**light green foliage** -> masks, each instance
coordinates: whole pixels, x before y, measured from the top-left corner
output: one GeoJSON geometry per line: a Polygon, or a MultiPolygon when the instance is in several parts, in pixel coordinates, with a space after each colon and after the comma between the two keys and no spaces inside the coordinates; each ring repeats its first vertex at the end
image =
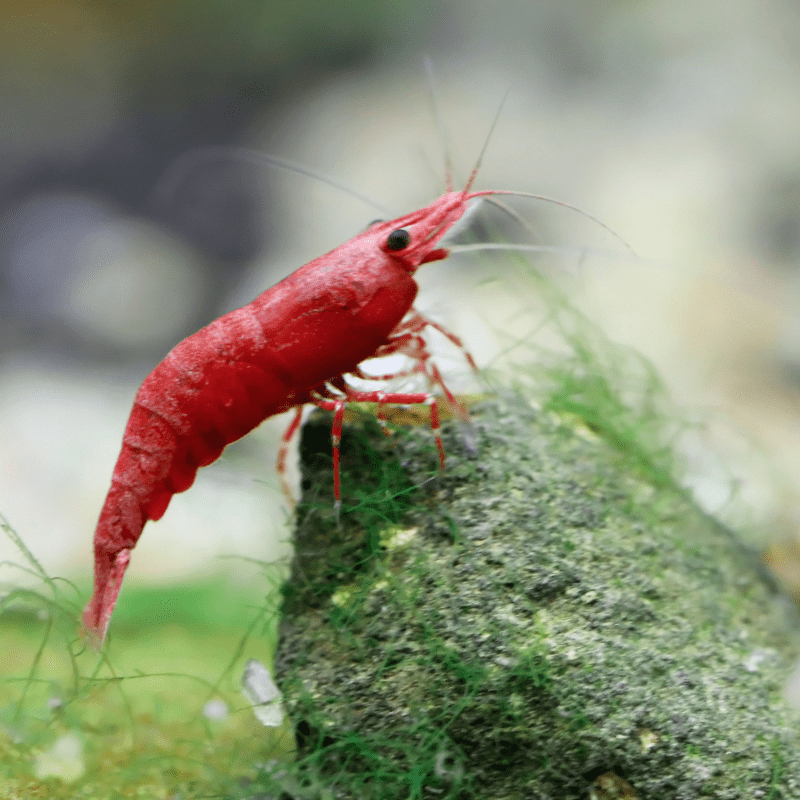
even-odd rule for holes
{"type": "Polygon", "coordinates": [[[2,672],[0,676],[0,796],[12,798],[164,798],[188,797],[225,787],[254,771],[253,763],[259,759],[284,758],[294,748],[289,730],[259,727],[238,688],[245,660],[253,656],[271,664],[275,633],[275,597],[280,574],[273,574],[268,598],[260,609],[253,607],[253,595],[232,591],[230,579],[208,580],[167,589],[126,587],[109,641],[102,653],[86,648],[79,636],[79,613],[88,594],[65,582],[48,576],[11,527],[3,520],[4,532],[18,544],[28,565],[23,571],[39,580],[32,588],[6,587],[0,602],[0,638],[2,642],[2,672]],[[229,711],[220,718],[206,717],[202,710],[209,700],[224,701],[229,711]]]}

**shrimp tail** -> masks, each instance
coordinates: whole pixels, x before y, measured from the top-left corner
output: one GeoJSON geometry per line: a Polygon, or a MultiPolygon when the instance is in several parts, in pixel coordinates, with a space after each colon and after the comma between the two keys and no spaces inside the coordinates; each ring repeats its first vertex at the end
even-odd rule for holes
{"type": "Polygon", "coordinates": [[[119,594],[124,575],[130,561],[131,551],[140,536],[149,517],[143,510],[139,498],[122,483],[114,480],[100,515],[94,542],[94,568],[95,577],[93,594],[84,611],[82,619],[84,638],[98,646],[103,643],[115,603],[119,594]]]}
{"type": "Polygon", "coordinates": [[[111,617],[121,586],[123,577],[130,561],[131,549],[125,548],[113,556],[106,553],[96,553],[95,562],[95,586],[93,595],[82,616],[84,637],[94,645],[99,647],[104,641],[111,617]]]}

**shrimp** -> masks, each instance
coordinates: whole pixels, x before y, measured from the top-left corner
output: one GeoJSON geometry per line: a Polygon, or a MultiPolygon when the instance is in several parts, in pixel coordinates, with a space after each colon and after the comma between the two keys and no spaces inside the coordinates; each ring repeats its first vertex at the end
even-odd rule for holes
{"type": "MultiPolygon", "coordinates": [[[[198,469],[218,459],[226,445],[244,436],[267,418],[294,408],[296,412],[283,439],[277,467],[282,480],[288,442],[299,426],[303,405],[310,403],[334,412],[332,436],[335,503],[340,504],[339,445],[344,407],[347,402],[429,404],[441,469],[445,466],[436,398],[431,392],[404,393],[356,391],[347,378],[387,379],[394,376],[366,376],[358,365],[373,357],[402,353],[416,362],[412,372],[425,374],[430,388],[440,385],[452,406],[465,417],[433,363],[422,334],[432,326],[464,350],[460,339],[413,308],[418,288],[413,276],[420,266],[447,258],[450,251],[439,243],[465,212],[471,199],[501,195],[515,195],[556,203],[602,223],[574,206],[531,193],[500,190],[471,191],[483,155],[482,151],[463,190],[453,191],[448,171],[446,193],[427,206],[389,221],[379,221],[330,252],[309,262],[244,306],[223,316],[176,345],[145,379],[136,394],[123,437],[122,446],[94,536],[94,591],[82,617],[85,635],[99,645],[104,639],[131,555],[147,521],[161,519],[173,495],[191,487],[198,469]]],[[[471,367],[476,368],[470,355],[464,351],[471,367]]]]}
{"type": "MultiPolygon", "coordinates": [[[[461,192],[449,192],[427,207],[387,222],[378,223],[327,254],[308,263],[246,305],[223,316],[179,343],[144,380],[135,397],[94,538],[95,591],[83,614],[84,630],[95,640],[103,642],[132,551],[147,521],[161,519],[173,495],[191,487],[198,469],[217,460],[226,445],[244,436],[268,417],[311,403],[335,412],[333,437],[336,497],[339,501],[338,441],[344,404],[351,401],[429,403],[442,467],[444,454],[439,436],[436,400],[428,393],[358,392],[347,383],[347,376],[363,376],[358,364],[371,357],[402,353],[417,359],[425,373],[441,384],[441,376],[429,364],[421,333],[430,322],[412,308],[418,290],[413,275],[420,265],[445,258],[449,252],[437,244],[464,212],[467,201],[482,193],[469,193],[470,184],[461,192]]],[[[284,443],[299,425],[299,412],[287,432],[284,443]]]]}

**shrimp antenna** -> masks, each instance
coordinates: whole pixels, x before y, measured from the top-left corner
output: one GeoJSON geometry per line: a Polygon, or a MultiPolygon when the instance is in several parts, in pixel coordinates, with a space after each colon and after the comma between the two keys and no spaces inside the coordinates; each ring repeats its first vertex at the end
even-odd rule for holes
{"type": "Polygon", "coordinates": [[[441,112],[442,108],[438,83],[435,73],[432,60],[426,55],[424,62],[437,135],[442,151],[445,168],[445,188],[448,193],[452,191],[453,176],[452,165],[446,132],[441,112]]]}
{"type": "Polygon", "coordinates": [[[577,246],[551,245],[540,245],[509,243],[489,243],[473,243],[448,245],[448,251],[452,253],[478,252],[485,251],[524,252],[546,254],[569,255],[575,255],[582,258],[587,256],[620,259],[619,253],[602,249],[577,246]]]}
{"type": "Polygon", "coordinates": [[[346,193],[384,214],[391,216],[391,212],[374,200],[324,174],[281,158],[242,148],[220,145],[212,145],[193,149],[179,156],[170,163],[151,191],[150,198],[154,205],[161,205],[172,196],[185,175],[203,162],[231,158],[257,165],[282,169],[320,181],[346,193]]]}
{"type": "Polygon", "coordinates": [[[580,208],[569,203],[545,196],[521,191],[505,190],[487,190],[469,193],[468,199],[479,197],[487,198],[500,195],[522,197],[537,200],[556,205],[575,212],[581,216],[591,221],[604,229],[612,236],[622,243],[631,254],[638,257],[636,253],[628,242],[619,234],[609,226],[596,217],[580,208]]]}
{"type": "Polygon", "coordinates": [[[496,112],[475,164],[471,172],[466,185],[463,191],[464,196],[468,194],[476,178],[486,152],[490,141],[499,120],[502,110],[510,92],[510,86],[504,93],[496,112]]]}
{"type": "Polygon", "coordinates": [[[500,201],[490,196],[486,196],[482,200],[496,207],[513,219],[519,224],[528,232],[532,234],[535,232],[530,222],[526,219],[514,209],[507,204],[500,201]]]}

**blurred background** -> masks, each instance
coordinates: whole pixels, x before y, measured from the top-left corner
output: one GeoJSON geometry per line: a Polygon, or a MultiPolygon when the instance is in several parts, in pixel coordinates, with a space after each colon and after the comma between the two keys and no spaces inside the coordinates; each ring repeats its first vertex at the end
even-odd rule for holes
{"type": "MultiPolygon", "coordinates": [[[[1,4],[0,17],[0,509],[52,575],[86,576],[91,568],[91,540],[136,387],[175,343],[386,214],[326,183],[197,150],[209,146],[245,147],[291,160],[347,184],[396,216],[428,203],[443,192],[446,150],[457,184],[466,180],[507,89],[508,93],[475,188],[516,189],[549,195],[579,206],[621,234],[637,258],[597,226],[562,208],[517,203],[537,234],[514,231],[518,240],[563,246],[561,268],[573,300],[615,341],[635,346],[655,362],[679,404],[700,410],[708,438],[687,451],[694,488],[707,508],[793,549],[798,536],[800,465],[800,7],[789,0],[645,0],[630,2],[426,0],[295,0],[292,4],[267,0],[98,3],[42,1],[1,4]],[[160,180],[179,156],[193,152],[168,182],[160,180]],[[432,61],[437,87],[433,103],[424,58],[432,61]],[[732,511],[731,486],[747,501],[732,511]]],[[[271,420],[201,472],[192,491],[176,496],[162,522],[147,525],[128,577],[174,580],[184,573],[218,568],[221,552],[272,558],[290,530],[273,463],[285,419],[271,420]]],[[[502,266],[488,295],[463,256],[422,269],[419,308],[464,337],[481,367],[491,362],[513,313],[514,285],[502,287],[502,266]]],[[[0,539],[0,559],[20,560],[11,544],[0,539]]]]}

